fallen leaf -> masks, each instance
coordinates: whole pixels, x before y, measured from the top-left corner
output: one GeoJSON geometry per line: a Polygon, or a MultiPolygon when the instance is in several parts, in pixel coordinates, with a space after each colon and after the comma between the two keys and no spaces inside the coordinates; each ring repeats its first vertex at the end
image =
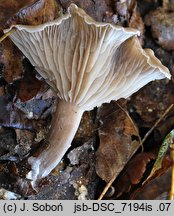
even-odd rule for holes
{"type": "MultiPolygon", "coordinates": [[[[167,167],[169,168],[164,170],[159,175],[152,179],[146,184],[140,187],[131,194],[131,199],[142,200],[155,200],[153,199],[160,200],[167,200],[170,189],[171,175],[171,169],[169,169],[170,166],[167,167]]],[[[165,160],[166,165],[169,164],[167,165],[171,164],[167,158],[165,160]]]]}
{"type": "Polygon", "coordinates": [[[131,184],[136,185],[134,184],[138,184],[141,180],[146,170],[147,165],[150,161],[155,160],[156,156],[155,154],[149,152],[149,153],[144,152],[136,155],[128,164],[125,169],[128,174],[130,178],[131,184]]]}
{"type": "Polygon", "coordinates": [[[143,153],[139,153],[132,158],[127,164],[116,180],[113,184],[113,185],[115,188],[115,190],[114,199],[119,197],[125,193],[128,193],[131,189],[134,186],[140,183],[142,179],[145,172],[146,172],[147,166],[149,163],[150,162],[155,160],[156,159],[156,155],[150,152],[141,152],[143,153]],[[119,184],[119,188],[118,186],[119,184]]]}
{"type": "Polygon", "coordinates": [[[88,141],[83,144],[83,145],[76,148],[70,151],[67,156],[70,161],[71,164],[74,165],[79,165],[85,162],[84,160],[83,162],[83,158],[85,158],[88,156],[84,154],[88,154],[90,152],[94,151],[94,145],[96,141],[95,139],[89,139],[88,141]]]}
{"type": "Polygon", "coordinates": [[[27,119],[23,113],[18,109],[14,107],[13,102],[8,99],[8,95],[7,95],[3,97],[0,97],[0,105],[1,103],[0,110],[0,114],[1,112],[0,119],[0,126],[7,127],[22,129],[25,129],[39,131],[43,126],[45,124],[44,121],[40,120],[33,120],[27,119]]]}
{"type": "Polygon", "coordinates": [[[87,14],[88,14],[92,17],[97,21],[103,21],[103,17],[106,11],[112,11],[112,7],[113,3],[112,0],[99,0],[101,1],[89,0],[82,1],[80,0],[60,0],[61,6],[65,9],[69,8],[68,7],[71,3],[75,3],[79,7],[85,10],[87,14]]]}
{"type": "Polygon", "coordinates": [[[2,52],[1,50],[0,55],[0,62],[2,69],[2,75],[6,82],[11,83],[16,80],[22,77],[23,75],[23,67],[22,62],[23,56],[19,50],[12,42],[10,39],[7,39],[0,44],[2,52]]]}
{"type": "MultiPolygon", "coordinates": [[[[34,152],[44,139],[48,131],[47,127],[50,123],[50,113],[53,108],[51,101],[49,108],[47,102],[54,98],[51,91],[44,93],[37,83],[37,81],[33,76],[31,84],[19,76],[25,76],[26,68],[23,59],[22,64],[22,73],[20,75],[7,73],[6,78],[11,85],[7,84],[2,77],[4,70],[4,63],[0,64],[0,126],[0,130],[3,134],[0,135],[0,155],[8,154],[9,148],[11,153],[14,147],[17,153],[23,157],[31,143],[30,130],[38,132],[32,148],[34,152]],[[12,92],[7,91],[9,88],[13,88],[12,92]],[[26,118],[37,118],[38,120],[29,119],[26,118]],[[16,77],[20,77],[16,82],[16,77]]],[[[97,185],[101,183],[95,172],[95,153],[92,148],[96,148],[96,142],[91,149],[87,144],[82,145],[83,141],[96,135],[97,128],[95,116],[96,116],[96,110],[85,114],[82,121],[73,144],[79,147],[73,151],[70,159],[74,166],[68,167],[66,163],[62,169],[61,175],[48,177],[46,184],[42,182],[42,191],[35,196],[29,198],[34,199],[77,199],[78,196],[73,191],[80,193],[81,187],[85,186],[87,192],[89,196],[84,196],[90,199],[96,198],[97,185]],[[78,157],[75,157],[76,152],[78,157]],[[50,184],[47,183],[51,180],[50,184]]],[[[119,184],[115,185],[119,177],[116,180],[114,184],[115,188],[123,189],[131,194],[133,186],[142,188],[137,197],[141,198],[141,190],[144,196],[143,188],[140,185],[143,173],[149,172],[149,161],[154,161],[153,157],[145,155],[141,159],[137,157],[137,162],[133,161],[134,157],[130,159],[131,146],[137,139],[137,134],[135,134],[135,128],[130,125],[130,119],[123,115],[124,112],[118,111],[117,104],[114,105],[107,105],[109,110],[99,119],[108,126],[108,130],[100,124],[100,139],[102,144],[112,143],[114,147],[118,142],[119,158],[115,153],[115,146],[113,151],[113,155],[107,155],[106,159],[111,156],[115,164],[114,156],[118,162],[118,173],[124,167],[120,177],[124,173],[122,180],[119,184]],[[104,121],[106,116],[110,116],[108,121],[104,121]],[[104,130],[106,137],[101,134],[104,130]],[[140,172],[135,172],[137,168],[140,172]],[[112,113],[116,111],[116,115],[112,113]],[[126,166],[126,161],[129,161],[126,166]],[[123,158],[123,165],[121,160],[123,158]]],[[[173,92],[174,88],[172,82],[161,81],[147,86],[129,100],[131,114],[133,114],[132,110],[135,110],[134,114],[138,116],[138,125],[140,129],[147,124],[149,130],[153,124],[161,115],[164,111],[174,101],[173,92]]],[[[60,2],[65,10],[71,2],[76,3],[91,15],[97,20],[118,23],[122,25],[128,25],[130,21],[136,26],[141,26],[139,18],[137,14],[133,14],[134,4],[135,0],[119,0],[115,1],[109,0],[89,0],[85,1],[75,0],[55,0],[55,2],[60,2]],[[122,3],[131,3],[131,5],[124,5],[116,15],[116,3],[122,3]]],[[[13,3],[6,13],[0,9],[0,13],[3,12],[3,25],[8,20],[8,25],[19,23],[35,25],[55,18],[60,15],[63,11],[53,4],[53,0],[38,0],[28,7],[25,7],[29,0],[22,1],[12,0],[7,1],[1,0],[6,6],[13,2],[16,2],[17,8],[13,3]],[[45,6],[44,2],[47,2],[45,6]]],[[[25,177],[26,169],[22,160],[18,165],[16,170],[14,164],[9,161],[0,164],[0,186],[4,185],[5,189],[28,196],[31,192],[25,178],[21,180],[21,176],[25,177]],[[16,173],[17,168],[20,176],[16,173]]],[[[174,71],[173,62],[173,53],[164,50],[157,44],[153,43],[152,47],[165,65],[174,71]]],[[[155,0],[138,1],[141,14],[145,15],[151,10],[159,6],[159,1],[155,0]]],[[[167,128],[173,127],[173,113],[171,113],[171,119],[166,128],[167,121],[165,118],[159,127],[155,129],[160,130],[161,139],[166,134],[167,128]]],[[[158,188],[153,184],[148,189],[155,198],[158,197],[153,187],[155,187],[157,191],[161,190],[159,195],[168,191],[163,188],[163,184],[159,182],[158,188]]],[[[153,41],[147,37],[149,28],[147,28],[146,42],[145,46],[150,47],[153,41]]],[[[109,172],[114,171],[114,164],[110,163],[109,172]]],[[[150,186],[149,184],[158,179],[156,177],[150,181],[144,186],[150,186]]],[[[152,142],[150,150],[154,149],[156,142],[152,142]]],[[[163,173],[166,170],[169,164],[165,163],[163,173]]],[[[170,179],[165,180],[165,185],[169,185],[170,179]]],[[[0,53],[5,52],[1,44],[0,53]]],[[[104,148],[111,154],[106,145],[104,148]]],[[[106,173],[107,166],[102,170],[106,173]]],[[[33,72],[33,67],[30,71],[33,72]]]]}
{"type": "Polygon", "coordinates": [[[96,112],[93,110],[89,112],[85,112],[82,117],[78,130],[74,138],[74,142],[76,143],[81,142],[79,143],[84,142],[85,142],[89,140],[91,138],[96,136],[97,132],[98,123],[99,122],[95,121],[96,116],[96,112]]]}
{"type": "Polygon", "coordinates": [[[159,8],[156,10],[151,12],[146,16],[145,20],[145,24],[152,27],[151,28],[152,35],[156,42],[163,48],[167,50],[174,50],[174,33],[173,29],[174,23],[174,16],[173,12],[165,10],[164,8],[159,8]]]}
{"type": "Polygon", "coordinates": [[[32,4],[37,1],[35,0],[24,0],[26,1],[20,0],[11,0],[5,1],[7,0],[1,0],[0,3],[0,26],[2,27],[4,23],[6,23],[7,20],[13,16],[21,9],[28,6],[28,5],[32,4]]]}
{"type": "Polygon", "coordinates": [[[137,130],[130,119],[125,113],[124,111],[118,108],[117,103],[113,102],[111,103],[102,105],[98,112],[99,121],[101,122],[101,127],[100,125],[99,132],[100,144],[97,153],[96,172],[101,178],[107,182],[109,182],[113,176],[118,176],[118,175],[135,152],[140,145],[139,141],[137,141],[138,134],[137,130]]]}
{"type": "Polygon", "coordinates": [[[26,72],[25,70],[24,76],[23,78],[14,83],[15,87],[17,90],[17,98],[21,100],[23,102],[27,101],[31,99],[36,96],[39,91],[43,85],[44,84],[43,81],[39,80],[35,77],[34,73],[32,73],[33,67],[28,63],[29,64],[25,64],[26,66],[25,65],[26,72]]]}
{"type": "Polygon", "coordinates": [[[163,160],[165,156],[166,155],[170,145],[172,143],[173,135],[174,131],[172,130],[166,137],[163,142],[159,150],[156,160],[150,173],[148,177],[144,182],[143,184],[144,184],[152,178],[158,173],[160,169],[162,169],[163,164],[163,160]]]}
{"type": "Polygon", "coordinates": [[[35,3],[21,10],[8,20],[6,24],[6,28],[11,26],[13,24],[35,25],[37,25],[53,20],[59,16],[60,14],[61,9],[59,6],[59,5],[56,0],[36,0],[35,3]]]}
{"type": "Polygon", "coordinates": [[[43,114],[45,119],[47,117],[48,117],[51,112],[51,111],[50,107],[51,109],[53,102],[52,98],[47,100],[37,99],[34,98],[26,102],[21,102],[20,100],[16,100],[14,104],[15,107],[19,110],[23,112],[24,116],[25,117],[29,119],[42,119],[43,114]],[[44,115],[45,111],[47,115],[44,115]],[[49,110],[49,112],[46,111],[49,110]]]}

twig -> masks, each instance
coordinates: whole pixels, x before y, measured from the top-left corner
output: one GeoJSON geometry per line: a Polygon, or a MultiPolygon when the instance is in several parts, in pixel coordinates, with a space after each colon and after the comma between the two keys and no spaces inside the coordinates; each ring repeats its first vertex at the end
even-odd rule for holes
{"type": "MultiPolygon", "coordinates": [[[[137,136],[142,147],[143,148],[141,137],[140,138],[139,132],[135,124],[127,111],[118,103],[117,104],[122,111],[126,114],[134,128],[137,134],[137,136]]],[[[112,184],[115,180],[117,174],[116,173],[106,185],[104,189],[98,199],[98,200],[102,200],[108,190],[111,186],[112,184]]]]}
{"type": "Polygon", "coordinates": [[[102,200],[108,190],[111,186],[115,180],[116,176],[116,173],[106,185],[104,189],[98,199],[98,200],[102,200]]]}
{"type": "MultiPolygon", "coordinates": [[[[143,144],[152,132],[162,120],[171,110],[174,106],[174,104],[171,104],[165,111],[162,115],[156,122],[151,129],[147,132],[142,140],[141,139],[140,135],[139,137],[139,132],[135,124],[127,111],[122,108],[120,104],[117,103],[117,104],[120,108],[121,110],[125,112],[125,113],[128,117],[135,129],[138,135],[139,140],[142,147],[143,149],[143,144]]],[[[116,173],[107,184],[99,197],[98,200],[101,200],[104,196],[115,180],[116,176],[116,173]]],[[[174,148],[173,150],[173,159],[172,176],[172,183],[170,195],[173,200],[174,196],[174,148]]]]}
{"type": "Polygon", "coordinates": [[[124,109],[123,108],[118,102],[116,102],[120,109],[126,114],[134,128],[137,134],[136,134],[139,140],[139,141],[142,148],[142,152],[144,150],[143,145],[142,139],[141,138],[139,134],[139,131],[137,127],[132,119],[127,111],[124,109]]]}
{"type": "Polygon", "coordinates": [[[13,27],[10,31],[3,35],[0,39],[0,43],[9,36],[17,30],[14,28],[13,27]]]}
{"type": "Polygon", "coordinates": [[[144,143],[149,136],[157,126],[163,119],[171,110],[174,106],[174,104],[171,104],[165,111],[162,115],[155,123],[149,131],[147,132],[142,140],[142,145],[144,143]]]}

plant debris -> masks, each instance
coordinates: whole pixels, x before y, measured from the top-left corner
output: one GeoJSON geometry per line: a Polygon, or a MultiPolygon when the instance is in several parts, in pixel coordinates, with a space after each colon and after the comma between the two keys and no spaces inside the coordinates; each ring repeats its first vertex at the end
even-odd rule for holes
{"type": "Polygon", "coordinates": [[[153,11],[146,16],[145,23],[146,25],[151,27],[151,29],[152,35],[156,42],[163,48],[167,50],[174,50],[174,10],[172,11],[167,10],[164,8],[158,8],[157,10],[153,11]]]}
{"type": "Polygon", "coordinates": [[[101,125],[99,129],[100,145],[97,151],[97,160],[96,169],[97,173],[101,178],[107,182],[111,180],[113,176],[117,177],[128,161],[141,144],[138,141],[137,132],[138,132],[133,124],[125,113],[118,108],[117,103],[112,102],[111,104],[107,105],[108,104],[103,105],[99,110],[98,117],[101,125]]]}
{"type": "MultiPolygon", "coordinates": [[[[173,78],[171,81],[165,80],[152,82],[126,100],[115,101],[85,113],[71,147],[66,154],[64,158],[49,176],[39,182],[37,191],[33,190],[26,174],[30,168],[26,159],[31,154],[36,154],[44,148],[56,102],[56,95],[43,80],[28,61],[7,37],[0,45],[0,199],[78,199],[82,200],[89,199],[97,199],[102,193],[103,189],[107,189],[104,199],[168,199],[171,188],[171,170],[172,162],[169,149],[162,158],[159,169],[154,169],[155,161],[159,159],[158,154],[167,134],[174,129],[174,112],[173,108],[163,115],[174,102],[174,91],[173,78]],[[145,140],[142,145],[143,139],[149,131],[151,132],[145,140]],[[154,127],[155,122],[159,123],[154,127]]],[[[141,33],[140,39],[142,46],[153,49],[154,53],[170,71],[174,76],[174,1],[164,0],[118,0],[114,1],[108,0],[89,0],[85,1],[75,0],[27,0],[23,1],[11,0],[0,0],[0,38],[3,34],[2,29],[18,23],[23,24],[38,25],[55,19],[63,14],[71,3],[75,3],[96,20],[102,22],[109,22],[120,26],[138,28],[141,33]]]]}

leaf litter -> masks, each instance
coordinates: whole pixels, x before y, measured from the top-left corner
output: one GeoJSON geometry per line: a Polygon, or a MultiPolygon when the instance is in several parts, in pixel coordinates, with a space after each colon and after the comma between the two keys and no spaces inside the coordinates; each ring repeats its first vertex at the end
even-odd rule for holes
{"type": "MultiPolygon", "coordinates": [[[[173,102],[174,98],[172,81],[158,81],[148,85],[123,103],[120,108],[117,103],[112,102],[90,112],[86,112],[69,153],[69,157],[65,157],[61,168],[57,166],[57,171],[41,182],[37,193],[33,191],[24,177],[27,167],[25,159],[27,155],[41,147],[47,133],[54,107],[55,95],[41,79],[25,58],[9,40],[5,39],[0,45],[0,135],[2,139],[0,155],[3,159],[0,165],[0,182],[1,190],[11,191],[20,195],[18,199],[25,197],[36,199],[63,199],[77,199],[83,197],[90,199],[97,199],[106,184],[112,180],[111,184],[115,192],[109,199],[140,197],[143,189],[159,178],[165,176],[171,166],[171,161],[168,155],[163,156],[163,169],[158,176],[148,180],[148,184],[142,185],[144,178],[148,176],[157,157],[157,153],[165,137],[173,129],[174,115],[172,110],[164,116],[161,116],[173,102]],[[143,144],[144,153],[142,151],[141,142],[147,131],[153,129],[143,144]],[[132,175],[135,168],[140,172],[136,175],[132,175]],[[160,119],[159,123],[154,129],[154,124],[160,119]],[[82,195],[85,187],[86,193],[82,195]],[[77,152],[78,158],[74,158],[77,152]],[[82,157],[85,151],[85,158],[82,157]],[[65,181],[68,177],[69,181],[65,181]]],[[[171,32],[172,24],[165,26],[164,19],[169,19],[171,12],[168,12],[168,1],[163,1],[163,5],[158,1],[133,1],[90,0],[83,2],[76,0],[56,1],[40,0],[35,0],[14,1],[0,1],[1,14],[0,27],[2,29],[16,23],[37,25],[52,20],[61,15],[72,1],[84,9],[95,19],[99,21],[109,22],[123,26],[137,27],[142,33],[141,43],[153,49],[162,62],[167,65],[172,73],[174,69],[173,62],[173,52],[170,48],[169,40],[162,34],[162,43],[160,39],[161,35],[157,31],[164,29],[171,32]],[[155,13],[157,13],[157,18],[153,19],[155,13]],[[160,11],[165,11],[162,16],[160,11]]],[[[150,195],[149,188],[143,193],[146,198],[150,195]]],[[[151,189],[155,191],[152,183],[151,189]]],[[[165,188],[163,192],[170,190],[165,188]]]]}

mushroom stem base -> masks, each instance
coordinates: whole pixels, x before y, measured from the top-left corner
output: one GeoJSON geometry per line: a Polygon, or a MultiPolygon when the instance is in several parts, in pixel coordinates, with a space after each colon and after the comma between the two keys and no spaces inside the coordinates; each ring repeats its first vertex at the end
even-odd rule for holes
{"type": "Polygon", "coordinates": [[[31,166],[31,171],[28,173],[27,178],[32,180],[32,182],[33,188],[37,179],[40,179],[47,176],[56,166],[60,161],[70,146],[73,139],[80,123],[81,118],[83,113],[83,111],[81,110],[75,105],[71,103],[63,101],[59,101],[57,105],[56,111],[54,115],[53,116],[50,132],[48,136],[49,147],[42,152],[38,157],[33,157],[33,156],[28,159],[28,161],[31,166]]]}

